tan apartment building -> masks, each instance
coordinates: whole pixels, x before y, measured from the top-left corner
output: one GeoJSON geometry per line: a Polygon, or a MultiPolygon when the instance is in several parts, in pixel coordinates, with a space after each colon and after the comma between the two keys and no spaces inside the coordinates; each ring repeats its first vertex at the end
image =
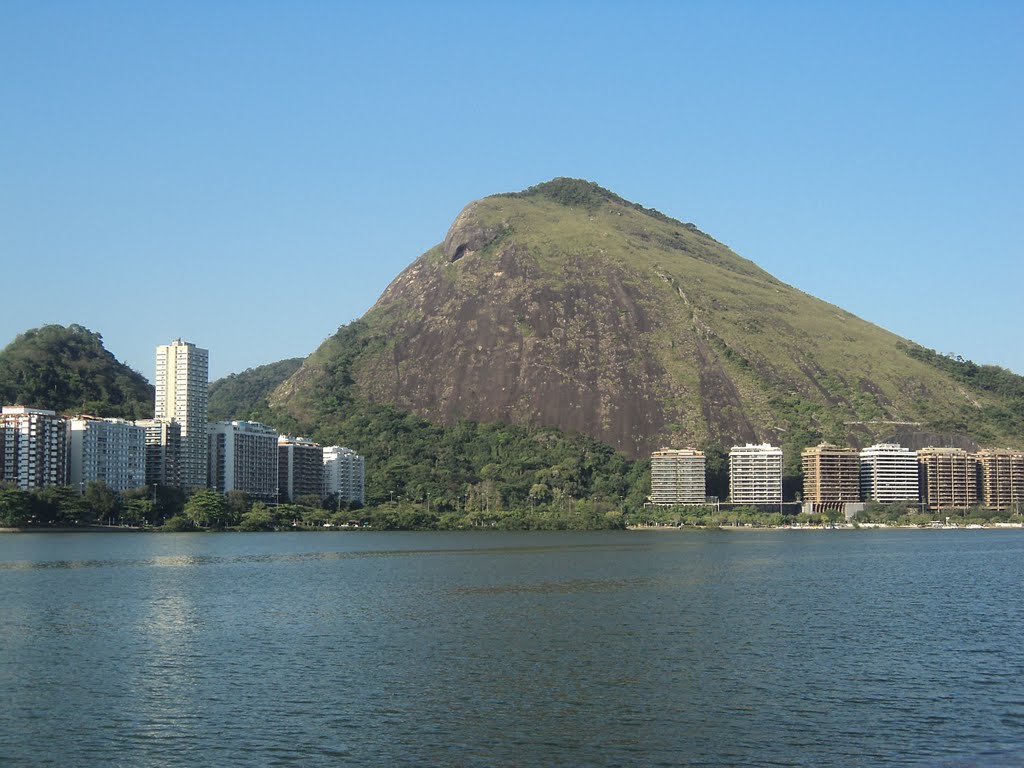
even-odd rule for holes
{"type": "Polygon", "coordinates": [[[998,511],[1021,511],[1024,506],[1024,452],[996,449],[986,449],[974,454],[979,468],[981,497],[982,502],[987,508],[998,511]]]}
{"type": "Polygon", "coordinates": [[[930,510],[939,511],[945,509],[963,509],[978,504],[977,485],[977,463],[974,456],[961,449],[953,448],[930,447],[917,451],[920,469],[924,500],[930,510]]]}
{"type": "Polygon", "coordinates": [[[656,505],[686,505],[703,504],[706,500],[706,492],[705,453],[692,449],[674,449],[664,448],[651,454],[651,500],[656,505]]]}
{"type": "Polygon", "coordinates": [[[817,446],[808,448],[802,451],[802,469],[804,481],[803,501],[821,509],[839,509],[845,504],[858,502],[860,498],[860,459],[858,450],[850,448],[842,448],[825,442],[817,446]]]}

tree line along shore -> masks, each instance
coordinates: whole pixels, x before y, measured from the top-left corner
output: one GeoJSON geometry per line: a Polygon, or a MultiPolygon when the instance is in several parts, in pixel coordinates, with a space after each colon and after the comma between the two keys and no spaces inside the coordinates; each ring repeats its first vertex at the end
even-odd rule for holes
{"type": "Polygon", "coordinates": [[[1024,522],[1020,513],[975,507],[937,512],[922,510],[917,505],[865,503],[865,508],[848,521],[840,511],[798,512],[741,506],[724,509],[718,506],[629,506],[625,500],[562,498],[508,509],[497,499],[464,496],[460,505],[433,505],[430,499],[398,499],[367,506],[339,503],[331,498],[299,497],[295,503],[268,505],[235,490],[225,495],[204,489],[189,495],[178,489],[161,487],[116,493],[102,483],[89,483],[81,494],[69,486],[50,486],[29,492],[10,486],[0,487],[0,528],[11,530],[108,530],[112,527],[145,530],[175,531],[402,530],[602,530],[632,528],[759,528],[860,526],[933,527],[937,523],[961,527],[1006,525],[1024,522]]]}

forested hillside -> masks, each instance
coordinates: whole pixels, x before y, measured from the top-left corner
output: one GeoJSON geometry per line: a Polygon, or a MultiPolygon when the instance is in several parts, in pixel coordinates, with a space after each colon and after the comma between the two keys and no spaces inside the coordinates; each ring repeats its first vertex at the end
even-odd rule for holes
{"type": "Polygon", "coordinates": [[[142,375],[119,362],[104,346],[101,335],[75,323],[69,326],[49,325],[26,331],[18,336],[0,352],[0,401],[8,405],[15,404],[67,413],[86,413],[97,416],[136,419],[153,417],[154,389],[142,375]]]}

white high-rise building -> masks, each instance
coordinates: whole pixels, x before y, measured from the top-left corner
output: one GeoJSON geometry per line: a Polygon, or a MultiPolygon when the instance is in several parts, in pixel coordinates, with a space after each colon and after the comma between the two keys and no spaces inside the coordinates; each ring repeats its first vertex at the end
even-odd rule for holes
{"type": "Polygon", "coordinates": [[[222,493],[234,490],[245,492],[251,499],[267,502],[276,502],[278,497],[278,432],[258,422],[231,421],[209,423],[210,487],[222,493]]]}
{"type": "Polygon", "coordinates": [[[651,501],[657,505],[673,505],[704,504],[706,500],[706,487],[705,456],[703,452],[691,449],[676,450],[665,448],[651,453],[651,501]]]}
{"type": "Polygon", "coordinates": [[[355,502],[361,504],[365,504],[365,459],[348,448],[339,446],[323,447],[324,479],[324,491],[326,495],[337,495],[339,501],[355,502]]]}
{"type": "Polygon", "coordinates": [[[917,502],[919,498],[919,471],[917,453],[897,444],[882,443],[860,450],[860,481],[862,498],[866,501],[873,501],[884,504],[905,501],[917,502]]]}
{"type": "Polygon", "coordinates": [[[51,485],[64,485],[67,481],[67,467],[66,456],[67,434],[64,418],[56,415],[55,411],[15,406],[3,406],[0,412],[0,481],[13,483],[22,490],[36,489],[51,485]]]}
{"type": "Polygon", "coordinates": [[[208,467],[208,351],[178,339],[168,345],[159,345],[156,350],[156,382],[155,419],[173,419],[181,426],[181,453],[178,466],[181,485],[186,489],[207,487],[208,467]]]}
{"type": "Polygon", "coordinates": [[[778,504],[782,502],[783,453],[781,448],[767,444],[736,446],[731,448],[729,456],[730,502],[737,504],[778,504]]]}
{"type": "Polygon", "coordinates": [[[68,420],[68,464],[70,486],[83,493],[86,483],[102,481],[113,490],[119,492],[146,485],[146,429],[121,419],[102,419],[85,416],[78,416],[68,420]]]}

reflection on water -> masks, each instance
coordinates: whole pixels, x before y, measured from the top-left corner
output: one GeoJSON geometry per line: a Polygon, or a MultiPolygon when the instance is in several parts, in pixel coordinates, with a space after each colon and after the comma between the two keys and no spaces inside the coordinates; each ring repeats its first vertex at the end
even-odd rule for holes
{"type": "Polygon", "coordinates": [[[1018,595],[1024,572],[1024,534],[978,531],[947,538],[910,533],[585,534],[53,535],[0,537],[0,692],[0,762],[12,765],[335,765],[875,765],[949,766],[1022,764],[1019,738],[1024,721],[1024,666],[1019,651],[1024,610],[1018,595]]]}
{"type": "MultiPolygon", "coordinates": [[[[55,568],[61,569],[123,567],[187,567],[224,564],[332,560],[352,558],[373,558],[443,556],[489,556],[514,553],[557,553],[582,549],[590,551],[638,551],[638,546],[625,544],[613,545],[590,543],[563,546],[551,545],[542,546],[525,544],[509,547],[430,548],[293,552],[271,552],[228,554],[190,554],[156,555],[147,558],[87,559],[76,560],[58,559],[0,559],[0,570],[55,568]]],[[[316,536],[332,537],[338,534],[312,534],[316,536]]],[[[147,538],[153,539],[166,537],[150,534],[147,538]]],[[[54,534],[34,534],[37,538],[43,536],[50,537],[54,534]]],[[[33,534],[20,534],[21,540],[33,534]]],[[[298,534],[283,534],[298,539],[298,534]]],[[[473,534],[469,542],[480,535],[473,534]]]]}

